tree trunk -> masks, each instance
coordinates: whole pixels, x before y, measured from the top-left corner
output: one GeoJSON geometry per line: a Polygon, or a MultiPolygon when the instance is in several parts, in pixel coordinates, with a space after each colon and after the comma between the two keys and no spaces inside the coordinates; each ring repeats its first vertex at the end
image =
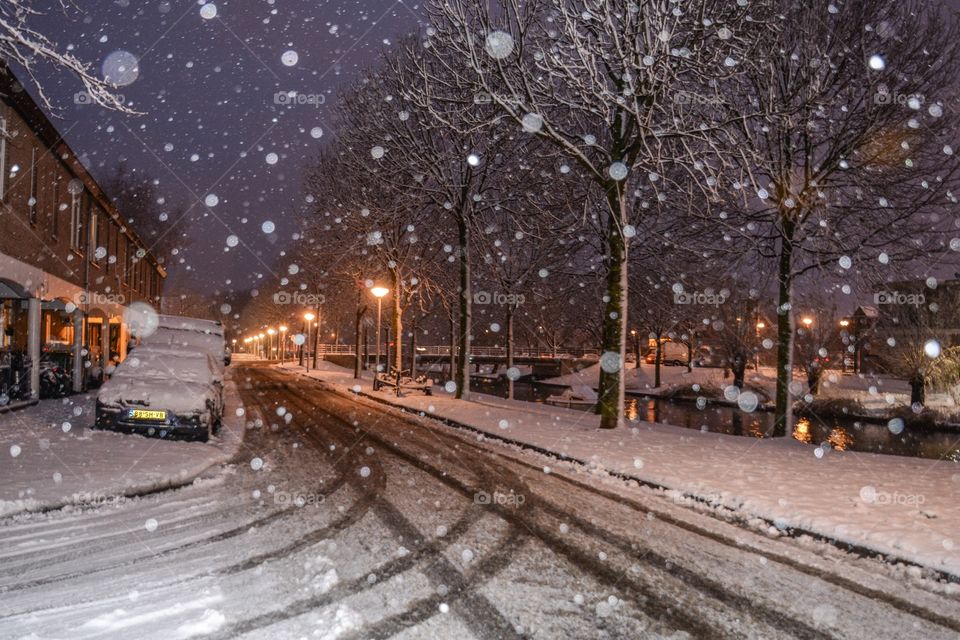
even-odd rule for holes
{"type": "Polygon", "coordinates": [[[409,369],[411,378],[416,380],[417,374],[417,363],[416,361],[417,353],[416,349],[417,345],[417,322],[418,318],[415,312],[410,319],[411,328],[409,348],[409,358],[410,364],[409,369]]]}
{"type": "Polygon", "coordinates": [[[453,379],[456,367],[457,337],[457,326],[455,314],[452,307],[449,312],[449,362],[450,366],[448,379],[453,379]]]}
{"type": "Polygon", "coordinates": [[[365,324],[362,329],[363,337],[363,352],[362,365],[364,370],[368,370],[369,360],[369,345],[368,328],[365,324]]]}
{"type": "Polygon", "coordinates": [[[738,354],[734,359],[731,369],[733,374],[733,384],[738,390],[743,390],[745,381],[745,376],[747,363],[747,359],[745,356],[738,354]]]}
{"type": "Polygon", "coordinates": [[[313,361],[312,363],[313,369],[317,369],[318,363],[320,340],[321,324],[320,305],[318,301],[316,305],[316,320],[317,324],[315,332],[314,345],[313,361]]]}
{"type": "Polygon", "coordinates": [[[778,339],[777,362],[776,397],[773,435],[779,437],[792,435],[793,419],[790,403],[790,395],[789,386],[792,381],[794,341],[795,334],[792,301],[793,275],[792,270],[793,238],[794,224],[788,213],[780,215],[783,227],[778,268],[778,304],[777,335],[778,339]]]}
{"type": "Polygon", "coordinates": [[[925,403],[925,378],[924,374],[920,369],[914,372],[909,381],[911,389],[911,405],[917,404],[924,405],[925,403]]]}
{"type": "Polygon", "coordinates": [[[361,326],[362,318],[365,312],[365,308],[361,307],[362,293],[362,289],[358,289],[357,307],[355,315],[355,352],[354,379],[360,379],[361,375],[361,362],[362,358],[361,337],[361,326]]]}
{"type": "Polygon", "coordinates": [[[402,341],[402,315],[403,311],[400,291],[402,284],[398,269],[392,271],[393,288],[392,313],[392,332],[394,336],[395,348],[393,356],[394,367],[396,371],[402,371],[403,367],[402,354],[403,356],[402,341]]]}
{"type": "Polygon", "coordinates": [[[472,295],[470,279],[471,275],[470,256],[470,235],[469,220],[466,215],[459,215],[458,219],[459,247],[459,277],[460,281],[458,353],[456,375],[455,379],[456,389],[455,398],[469,400],[470,390],[470,354],[472,322],[472,295]]]}
{"type": "Polygon", "coordinates": [[[658,334],[656,337],[655,360],[655,388],[659,388],[661,384],[662,349],[662,337],[658,334]]]}
{"type": "Polygon", "coordinates": [[[621,197],[618,184],[608,185],[607,195],[610,214],[607,231],[609,255],[608,270],[606,282],[606,299],[603,322],[601,363],[608,362],[609,371],[601,365],[597,411],[601,415],[600,427],[606,429],[616,428],[620,425],[623,414],[625,390],[623,372],[626,350],[626,316],[628,283],[627,246],[622,230],[627,220],[626,201],[621,197]]]}
{"type": "Polygon", "coordinates": [[[514,399],[514,378],[512,370],[514,366],[514,309],[513,305],[507,305],[506,329],[507,339],[506,360],[508,387],[508,394],[507,398],[511,400],[514,399]]]}
{"type": "Polygon", "coordinates": [[[822,368],[818,362],[812,362],[807,369],[807,375],[808,387],[810,395],[816,395],[819,391],[819,386],[822,373],[822,368]]]}

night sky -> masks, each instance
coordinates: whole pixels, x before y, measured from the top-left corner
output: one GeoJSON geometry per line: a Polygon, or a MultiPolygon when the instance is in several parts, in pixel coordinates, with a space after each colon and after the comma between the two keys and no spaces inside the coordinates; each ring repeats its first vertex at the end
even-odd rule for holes
{"type": "MultiPolygon", "coordinates": [[[[178,233],[187,230],[193,241],[170,268],[167,293],[220,289],[246,290],[261,284],[282,268],[281,251],[290,245],[297,214],[307,207],[301,187],[303,171],[320,147],[337,135],[333,111],[337,90],[375,62],[378,54],[418,27],[421,8],[414,0],[256,0],[215,2],[98,0],[66,13],[54,8],[30,21],[32,26],[100,71],[112,71],[111,58],[129,51],[140,62],[135,80],[120,89],[127,104],[146,115],[132,116],[110,112],[90,104],[75,104],[74,95],[82,86],[68,74],[39,68],[46,91],[58,108],[53,121],[97,178],[105,179],[120,162],[156,178],[169,210],[169,223],[178,233]],[[298,92],[300,104],[277,104],[277,93],[298,92]],[[174,215],[177,206],[190,208],[184,217],[174,215]]],[[[960,0],[949,0],[944,6],[957,10],[960,0]]]]}
{"type": "Polygon", "coordinates": [[[46,92],[58,108],[53,122],[99,180],[105,179],[119,162],[155,177],[170,209],[169,224],[188,229],[193,242],[180,257],[184,263],[171,265],[167,293],[199,288],[247,289],[272,276],[278,257],[296,230],[295,214],[306,206],[301,186],[303,170],[322,144],[337,134],[333,111],[335,91],[375,62],[377,55],[417,28],[419,5],[393,0],[317,0],[215,1],[215,11],[197,2],[98,0],[66,14],[54,9],[29,24],[101,72],[114,70],[112,61],[127,51],[140,60],[136,79],[119,90],[127,104],[146,115],[132,116],[110,112],[90,104],[75,104],[74,94],[83,88],[71,75],[39,67],[46,92]],[[298,92],[300,104],[277,104],[276,93],[298,92]],[[192,208],[179,220],[173,210],[177,204],[192,208]],[[274,222],[275,231],[265,234],[263,222],[274,222]]]}

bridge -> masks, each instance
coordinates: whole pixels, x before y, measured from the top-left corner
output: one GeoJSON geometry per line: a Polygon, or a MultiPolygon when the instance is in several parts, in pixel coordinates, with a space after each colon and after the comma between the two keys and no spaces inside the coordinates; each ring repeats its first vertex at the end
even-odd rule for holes
{"type": "MultiPolygon", "coordinates": [[[[521,347],[513,349],[513,363],[517,366],[532,366],[534,377],[553,377],[576,371],[596,362],[599,357],[599,351],[594,349],[559,348],[553,349],[521,347]]],[[[507,347],[473,346],[471,350],[470,358],[471,364],[477,367],[478,373],[480,365],[494,365],[494,373],[507,362],[507,347]]],[[[450,345],[417,346],[416,355],[418,369],[423,365],[451,365],[450,345]]],[[[341,366],[352,366],[355,355],[354,345],[320,344],[318,348],[318,354],[325,359],[341,366]]],[[[375,346],[367,345],[366,360],[371,364],[375,358],[375,346]]],[[[405,359],[409,359],[409,352],[405,352],[405,359]]],[[[386,362],[386,352],[381,355],[386,362]]]]}

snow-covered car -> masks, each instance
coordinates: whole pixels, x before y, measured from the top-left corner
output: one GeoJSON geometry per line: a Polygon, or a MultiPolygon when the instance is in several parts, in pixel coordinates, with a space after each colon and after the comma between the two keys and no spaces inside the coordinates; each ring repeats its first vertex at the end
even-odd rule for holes
{"type": "Polygon", "coordinates": [[[205,441],[218,432],[222,421],[223,407],[222,366],[212,354],[200,351],[188,351],[162,344],[139,346],[117,367],[109,381],[102,386],[97,397],[95,426],[99,428],[162,437],[180,436],[205,441]]]}

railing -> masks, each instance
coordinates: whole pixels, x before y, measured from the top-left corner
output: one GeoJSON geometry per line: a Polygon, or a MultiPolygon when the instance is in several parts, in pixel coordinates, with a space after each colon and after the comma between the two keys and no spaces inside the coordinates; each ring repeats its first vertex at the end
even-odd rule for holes
{"type": "MultiPolygon", "coordinates": [[[[565,358],[598,357],[600,352],[595,349],[585,349],[563,348],[552,349],[540,348],[514,348],[514,357],[531,358],[565,358]]],[[[507,352],[505,347],[474,346],[471,350],[471,356],[498,357],[506,358],[507,352]]],[[[318,350],[319,355],[334,354],[354,355],[355,350],[353,345],[320,344],[318,350]]],[[[433,346],[417,346],[417,352],[418,356],[450,356],[450,345],[435,345],[433,346]]],[[[376,347],[368,345],[368,353],[374,354],[376,347]]]]}

